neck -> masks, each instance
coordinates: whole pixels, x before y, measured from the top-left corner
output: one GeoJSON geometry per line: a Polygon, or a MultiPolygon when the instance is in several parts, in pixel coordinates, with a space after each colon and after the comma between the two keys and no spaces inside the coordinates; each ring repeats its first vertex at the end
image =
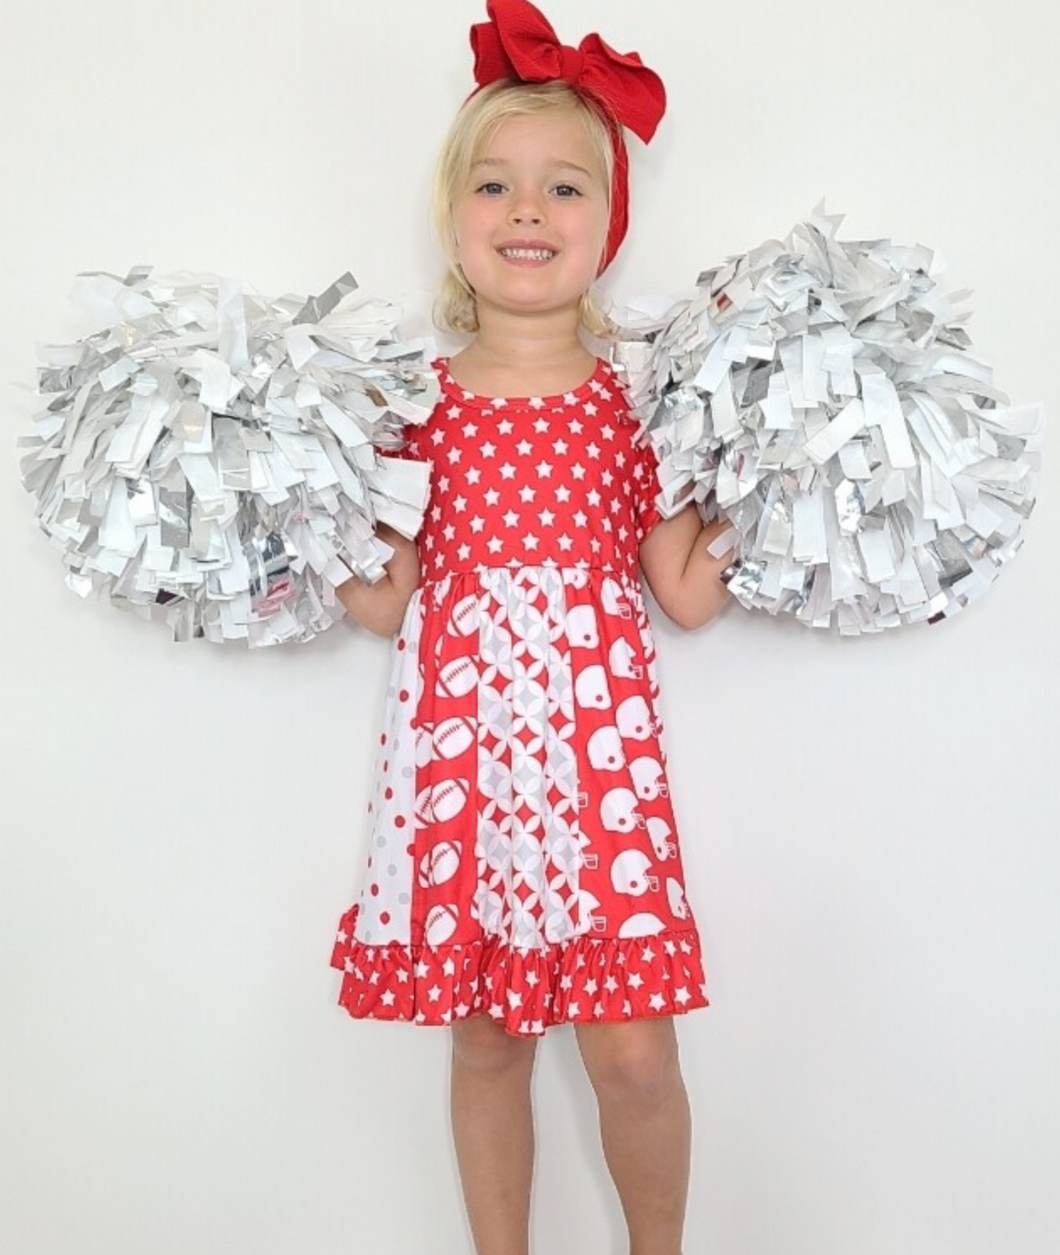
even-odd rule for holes
{"type": "Polygon", "coordinates": [[[559,367],[583,360],[588,353],[578,334],[579,322],[577,305],[539,314],[507,311],[479,300],[478,307],[479,329],[473,342],[464,352],[484,368],[516,366],[529,371],[539,368],[559,367]]]}

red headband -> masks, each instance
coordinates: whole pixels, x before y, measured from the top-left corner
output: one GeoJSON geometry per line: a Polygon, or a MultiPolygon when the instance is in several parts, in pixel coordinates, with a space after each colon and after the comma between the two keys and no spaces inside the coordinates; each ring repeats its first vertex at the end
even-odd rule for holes
{"type": "Polygon", "coordinates": [[[528,0],[487,0],[487,11],[491,21],[472,25],[469,37],[475,58],[474,75],[478,85],[468,99],[485,85],[501,78],[512,78],[529,83],[562,79],[599,102],[607,115],[614,157],[610,222],[604,257],[598,273],[602,273],[618,250],[628,227],[628,158],[621,126],[626,126],[648,143],[666,109],[665,87],[657,74],[643,65],[637,52],[622,54],[614,51],[595,32],[585,36],[577,49],[560,43],[546,17],[528,0]]]}

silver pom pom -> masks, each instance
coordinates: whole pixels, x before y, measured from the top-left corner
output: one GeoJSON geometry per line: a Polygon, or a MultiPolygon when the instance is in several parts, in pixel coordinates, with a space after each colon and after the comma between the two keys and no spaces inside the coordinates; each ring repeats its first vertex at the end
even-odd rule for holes
{"type": "Polygon", "coordinates": [[[80,275],[70,297],[108,326],[72,344],[39,348],[38,389],[50,402],[35,418],[36,434],[23,438],[22,483],[36,497],[35,518],[64,555],[68,586],[83,597],[95,592],[146,617],[165,617],[177,639],[245,640],[252,646],[309,640],[345,614],[333,590],[353,575],[374,584],[394,551],[373,530],[381,520],[410,538],[419,530],[429,493],[429,464],[385,456],[402,446],[404,425],[425,421],[439,396],[431,339],[400,342],[396,307],[361,295],[348,272],[318,297],[262,298],[235,279],[186,272],[150,278],[150,267],[138,267],[124,278],[94,271],[80,275]]]}
{"type": "Polygon", "coordinates": [[[833,236],[843,216],[825,216],[822,205],[782,243],[773,240],[700,274],[694,296],[631,308],[614,354],[633,407],[659,456],[659,508],[668,518],[693,498],[705,523],[722,514],[736,530],[716,551],[736,546],[737,559],[723,577],[740,603],[852,635],[953,615],[986,590],[1022,543],[1021,527],[1032,511],[1043,429],[1041,403],[1013,406],[992,384],[992,368],[977,357],[952,305],[969,293],[945,294],[932,275],[942,269],[930,249],[892,245],[889,240],[839,242],[833,236]]]}

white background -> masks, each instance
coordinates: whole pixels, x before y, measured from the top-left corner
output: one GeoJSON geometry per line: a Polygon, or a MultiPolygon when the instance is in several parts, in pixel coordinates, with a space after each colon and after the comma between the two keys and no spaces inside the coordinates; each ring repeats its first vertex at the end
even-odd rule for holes
{"type": "MultiPolygon", "coordinates": [[[[279,3],[185,0],[179,4],[36,2],[3,11],[0,369],[9,432],[0,507],[4,541],[0,1113],[0,1248],[18,1255],[462,1255],[471,1249],[448,1127],[449,1030],[350,1019],[334,1002],[340,977],[328,964],[336,922],[357,892],[388,643],[346,622],[311,644],[267,650],[172,644],[165,628],[72,595],[19,483],[15,436],[29,431],[37,341],[71,341],[85,329],[66,297],[77,271],[188,268],[240,275],[267,293],[320,291],[348,267],[367,290],[393,297],[430,291],[442,265],[426,220],[430,166],[449,120],[472,86],[468,25],[486,17],[481,0],[279,3]]],[[[984,600],[947,624],[846,641],[733,606],[702,630],[683,633],[650,602],[659,651],[665,735],[691,901],[705,945],[711,1007],[677,1021],[695,1127],[686,1255],[1044,1255],[1060,1244],[1058,1204],[1058,582],[1055,551],[1060,465],[1047,436],[1044,478],[1022,551],[984,600]]],[[[1044,400],[1050,428],[1059,410],[1054,319],[1060,279],[1055,5],[925,3],[721,3],[552,0],[548,14],[567,44],[596,29],[618,51],[636,49],[667,84],[670,109],[650,147],[632,138],[633,227],[603,286],[617,296],[688,290],[702,267],[789,232],[824,196],[845,240],[886,237],[943,251],[949,288],[973,287],[971,336],[1014,401],[1044,400]]],[[[550,1030],[538,1051],[535,1252],[625,1255],[624,1225],[599,1147],[594,1100],[569,1025],[550,1030]]]]}

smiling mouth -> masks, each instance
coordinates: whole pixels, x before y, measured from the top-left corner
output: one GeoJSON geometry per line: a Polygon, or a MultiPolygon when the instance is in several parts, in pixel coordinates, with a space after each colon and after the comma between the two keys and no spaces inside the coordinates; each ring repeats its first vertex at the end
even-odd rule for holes
{"type": "Polygon", "coordinates": [[[513,264],[527,266],[538,266],[546,264],[554,258],[557,254],[556,250],[527,248],[515,248],[511,249],[497,249],[498,253],[506,260],[513,264]]]}

